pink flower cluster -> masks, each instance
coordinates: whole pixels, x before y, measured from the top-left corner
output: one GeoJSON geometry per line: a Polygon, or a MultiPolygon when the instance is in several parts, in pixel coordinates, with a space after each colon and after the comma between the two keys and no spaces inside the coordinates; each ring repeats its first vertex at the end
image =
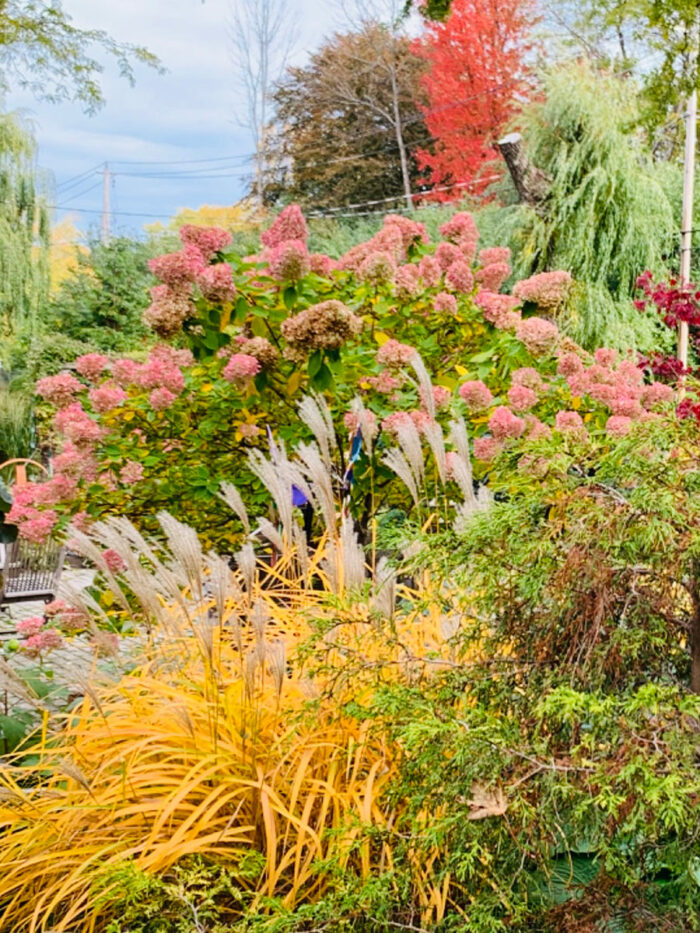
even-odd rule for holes
{"type": "Polygon", "coordinates": [[[269,268],[271,277],[280,282],[297,282],[310,272],[310,261],[305,242],[301,240],[285,240],[271,248],[269,256],[269,268]]]}
{"type": "Polygon", "coordinates": [[[479,237],[478,229],[472,215],[467,212],[458,212],[448,221],[440,227],[440,233],[447,240],[457,245],[464,255],[468,262],[472,262],[476,254],[476,249],[479,237]]]}
{"type": "Polygon", "coordinates": [[[446,292],[441,292],[435,297],[434,304],[434,310],[438,313],[456,314],[458,309],[458,305],[456,297],[450,293],[446,292]]]}
{"type": "Polygon", "coordinates": [[[392,375],[388,370],[384,369],[376,376],[368,377],[366,381],[374,390],[380,394],[391,395],[399,389],[402,383],[401,380],[392,375]]]}
{"type": "Polygon", "coordinates": [[[395,293],[398,298],[407,300],[416,296],[421,291],[420,282],[420,271],[417,264],[406,264],[399,267],[394,276],[394,281],[395,293]]]}
{"type": "Polygon", "coordinates": [[[506,406],[499,406],[494,409],[489,419],[488,426],[493,437],[497,440],[501,441],[511,438],[519,438],[524,432],[526,427],[526,423],[523,419],[518,417],[506,406]]]}
{"type": "Polygon", "coordinates": [[[369,254],[360,264],[357,270],[357,275],[360,280],[375,287],[393,281],[396,273],[396,261],[393,255],[387,251],[374,251],[369,254]]]}
{"type": "Polygon", "coordinates": [[[396,227],[401,237],[404,253],[415,243],[422,243],[427,244],[429,240],[427,233],[425,224],[420,223],[402,215],[386,215],[384,219],[384,227],[396,227]]]}
{"type": "Polygon", "coordinates": [[[512,294],[522,303],[529,302],[534,304],[546,313],[555,313],[566,300],[572,287],[572,279],[570,273],[564,271],[543,272],[515,284],[512,294]]]}
{"type": "Polygon", "coordinates": [[[490,247],[479,250],[478,259],[481,266],[485,267],[489,265],[501,263],[509,264],[511,257],[511,250],[507,247],[490,247]]]}
{"type": "Polygon", "coordinates": [[[311,272],[322,277],[329,277],[338,265],[336,261],[327,255],[322,253],[313,253],[309,255],[309,264],[311,272]]]}
{"type": "Polygon", "coordinates": [[[273,248],[286,241],[292,240],[306,242],[308,235],[306,222],[300,207],[296,204],[291,204],[280,213],[269,229],[261,234],[261,241],[265,247],[273,248]]]}
{"type": "Polygon", "coordinates": [[[120,555],[113,549],[107,549],[102,552],[102,557],[108,569],[113,573],[120,573],[126,569],[126,564],[120,555]]]}
{"type": "Polygon", "coordinates": [[[43,378],[37,382],[36,393],[59,409],[67,407],[74,401],[75,395],[83,389],[83,385],[71,373],[63,372],[57,375],[43,378]]]}
{"type": "Polygon", "coordinates": [[[524,385],[515,383],[517,384],[512,385],[508,392],[508,400],[513,410],[518,413],[523,413],[534,407],[538,400],[538,395],[534,390],[524,385]]]}
{"type": "Polygon", "coordinates": [[[127,461],[120,471],[119,478],[121,483],[125,485],[132,485],[142,481],[144,474],[144,469],[143,465],[135,461],[127,461]]]}
{"type": "Polygon", "coordinates": [[[463,383],[459,388],[459,394],[471,412],[476,412],[489,408],[493,401],[493,395],[487,386],[480,380],[473,380],[463,383]]]}
{"type": "Polygon", "coordinates": [[[446,272],[451,265],[456,262],[465,262],[465,258],[463,253],[455,244],[448,242],[440,242],[436,248],[434,255],[434,259],[439,265],[441,272],[446,272]]]}
{"type": "Polygon", "coordinates": [[[243,385],[260,372],[261,368],[260,362],[252,355],[238,353],[231,356],[222,374],[224,379],[236,385],[243,385]]]}
{"type": "Polygon", "coordinates": [[[418,264],[419,273],[425,287],[430,288],[437,286],[441,279],[443,270],[437,258],[433,255],[427,255],[422,257],[418,264]]]}
{"type": "Polygon", "coordinates": [[[91,447],[100,440],[104,433],[102,429],[87,413],[78,402],[60,410],[55,417],[54,423],[58,431],[71,441],[76,448],[84,450],[91,447]]]}
{"type": "Polygon", "coordinates": [[[217,253],[222,251],[232,240],[231,234],[223,228],[215,227],[201,227],[194,225],[185,225],[180,228],[179,234],[181,241],[185,246],[190,245],[196,248],[205,260],[211,260],[217,253]]]}
{"type": "Polygon", "coordinates": [[[559,411],[555,417],[555,424],[556,430],[563,434],[571,436],[579,440],[584,440],[587,436],[587,432],[583,420],[577,411],[559,411]]]}
{"type": "Polygon", "coordinates": [[[508,263],[502,262],[494,262],[480,268],[476,273],[476,279],[480,287],[488,291],[497,293],[511,273],[511,269],[508,263]]]}
{"type": "Polygon", "coordinates": [[[97,382],[104,371],[108,368],[109,362],[108,358],[101,354],[95,353],[91,353],[80,356],[75,362],[75,370],[82,376],[91,382],[97,382]]]}
{"type": "Polygon", "coordinates": [[[30,657],[35,658],[39,656],[44,652],[62,647],[63,641],[61,634],[53,628],[47,628],[37,633],[31,635],[21,644],[21,649],[30,657]]]}
{"type": "Polygon", "coordinates": [[[180,290],[186,286],[190,286],[206,266],[206,261],[198,247],[191,243],[186,243],[182,250],[152,258],[148,264],[149,268],[158,279],[165,284],[176,290],[180,290]]]}
{"type": "Polygon", "coordinates": [[[165,387],[161,387],[152,390],[149,396],[149,401],[152,408],[156,411],[161,411],[166,410],[171,407],[178,397],[165,387]]]}
{"type": "Polygon", "coordinates": [[[554,323],[538,317],[531,317],[520,320],[516,327],[516,336],[525,345],[532,355],[537,357],[546,355],[554,351],[559,339],[559,330],[554,323]]]}
{"type": "Polygon", "coordinates": [[[412,347],[402,343],[392,338],[384,343],[378,351],[375,357],[377,363],[390,369],[399,369],[409,365],[416,354],[416,350],[412,347]]]}
{"type": "Polygon", "coordinates": [[[113,384],[105,383],[101,385],[93,388],[89,391],[88,396],[93,409],[96,413],[105,413],[121,405],[128,397],[126,392],[119,385],[113,384]]]}
{"type": "Polygon", "coordinates": [[[233,301],[236,295],[236,289],[233,279],[232,267],[227,263],[218,263],[213,265],[206,266],[197,276],[196,282],[204,298],[211,302],[222,303],[229,303],[233,301]]]}
{"type": "Polygon", "coordinates": [[[478,292],[475,298],[475,303],[482,308],[484,319],[499,329],[514,329],[520,321],[520,314],[514,310],[518,301],[511,296],[485,290],[478,292]]]}
{"type": "MultiPolygon", "coordinates": [[[[448,408],[452,400],[452,392],[444,386],[433,386],[432,391],[434,405],[438,409],[448,408]]],[[[422,408],[427,410],[427,404],[425,391],[422,386],[419,390],[419,395],[422,408]]]]}
{"type": "MultiPolygon", "coordinates": [[[[161,337],[166,338],[174,336],[181,328],[184,321],[194,313],[194,306],[191,299],[191,285],[174,287],[167,284],[162,284],[151,288],[151,304],[144,312],[144,321],[161,337]]],[[[195,272],[198,279],[206,273],[208,267],[202,266],[195,272]]],[[[115,370],[115,377],[119,378],[115,370]]]]}
{"type": "Polygon", "coordinates": [[[452,262],[445,274],[445,283],[454,291],[461,293],[470,293],[474,287],[474,276],[468,263],[463,260],[452,262]]]}

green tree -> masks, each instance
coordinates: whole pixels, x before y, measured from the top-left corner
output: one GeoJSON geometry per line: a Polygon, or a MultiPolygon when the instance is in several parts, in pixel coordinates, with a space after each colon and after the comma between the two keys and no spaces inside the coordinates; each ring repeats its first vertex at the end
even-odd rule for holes
{"type": "MultiPolygon", "coordinates": [[[[7,351],[9,339],[17,337],[23,331],[31,332],[36,328],[37,313],[48,292],[49,222],[46,201],[35,165],[36,144],[30,127],[13,114],[0,115],[0,333],[3,338],[3,350],[7,351]]],[[[6,361],[7,353],[3,351],[2,359],[6,361]]]]}
{"type": "Polygon", "coordinates": [[[158,68],[157,58],[142,46],[117,42],[101,29],[81,29],[73,24],[71,18],[63,9],[60,0],[0,0],[0,87],[7,88],[14,85],[28,90],[39,99],[51,101],[78,100],[88,112],[93,112],[104,103],[99,77],[104,68],[91,54],[98,47],[117,63],[121,76],[132,82],[135,61],[158,68]]]}
{"type": "Polygon", "coordinates": [[[82,341],[98,349],[122,351],[136,348],[142,343],[147,331],[142,321],[143,312],[150,302],[149,288],[155,281],[148,270],[147,261],[153,254],[153,248],[147,243],[125,237],[116,237],[106,244],[95,241],[89,244],[89,252],[77,252],[78,267],[61,285],[47,310],[47,328],[73,340],[82,341]]]}

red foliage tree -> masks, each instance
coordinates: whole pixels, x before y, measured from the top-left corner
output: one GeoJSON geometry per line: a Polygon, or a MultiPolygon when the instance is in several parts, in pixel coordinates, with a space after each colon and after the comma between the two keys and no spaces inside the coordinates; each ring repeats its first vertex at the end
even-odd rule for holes
{"type": "MultiPolygon", "coordinates": [[[[530,33],[534,18],[532,0],[453,0],[449,15],[444,22],[432,22],[427,25],[425,34],[416,44],[416,52],[428,62],[429,69],[422,81],[430,104],[425,109],[425,123],[435,141],[432,152],[419,149],[417,156],[420,167],[428,172],[429,181],[437,186],[471,182],[477,192],[488,182],[477,177],[484,166],[498,155],[493,146],[498,135],[517,111],[528,91],[526,54],[531,48],[530,33]]],[[[459,188],[444,193],[444,200],[456,196],[459,188]]]]}

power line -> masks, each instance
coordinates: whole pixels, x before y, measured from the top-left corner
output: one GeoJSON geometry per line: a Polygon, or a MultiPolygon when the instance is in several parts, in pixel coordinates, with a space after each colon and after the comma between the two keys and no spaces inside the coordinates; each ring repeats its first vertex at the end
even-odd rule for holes
{"type": "Polygon", "coordinates": [[[72,201],[85,195],[91,192],[97,188],[101,186],[102,182],[103,181],[99,180],[92,184],[87,188],[81,191],[71,195],[67,200],[72,201]]]}

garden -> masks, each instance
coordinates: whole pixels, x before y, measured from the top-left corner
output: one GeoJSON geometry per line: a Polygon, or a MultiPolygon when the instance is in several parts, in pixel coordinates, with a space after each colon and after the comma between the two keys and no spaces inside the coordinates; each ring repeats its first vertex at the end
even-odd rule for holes
{"type": "MultiPolygon", "coordinates": [[[[0,302],[5,345],[0,356],[0,525],[5,609],[14,572],[36,611],[3,613],[0,631],[0,929],[4,933],[500,933],[619,933],[700,931],[700,288],[675,270],[682,177],[674,128],[665,162],[644,133],[660,132],[661,91],[649,78],[636,102],[627,76],[599,63],[571,60],[527,74],[537,89],[516,108],[511,87],[500,123],[523,134],[518,165],[483,149],[483,128],[452,149],[436,103],[420,101],[436,145],[413,159],[425,187],[407,206],[328,218],[313,210],[313,185],[336,184],[293,153],[301,122],[290,121],[287,155],[300,169],[264,207],[181,212],[169,227],[80,247],[50,294],[25,277],[22,305],[0,302]],[[477,189],[442,197],[440,174],[477,180],[477,189]],[[48,554],[54,566],[45,592],[28,583],[48,554]],[[676,354],[678,330],[688,333],[688,357],[676,354]]],[[[465,0],[420,5],[429,39],[440,54],[488,27],[465,0]]],[[[366,54],[373,21],[331,43],[275,90],[283,116],[301,88],[359,45],[366,54]]],[[[35,215],[6,265],[44,275],[35,215]]],[[[387,169],[368,164],[366,186],[382,200],[387,169]]],[[[394,33],[400,56],[428,54],[394,33]]],[[[357,171],[342,180],[351,207],[357,171]]],[[[526,30],[512,3],[508,28],[526,30]]],[[[587,7],[587,29],[603,27],[587,7]]],[[[8,133],[28,139],[8,116],[8,133]]]]}

